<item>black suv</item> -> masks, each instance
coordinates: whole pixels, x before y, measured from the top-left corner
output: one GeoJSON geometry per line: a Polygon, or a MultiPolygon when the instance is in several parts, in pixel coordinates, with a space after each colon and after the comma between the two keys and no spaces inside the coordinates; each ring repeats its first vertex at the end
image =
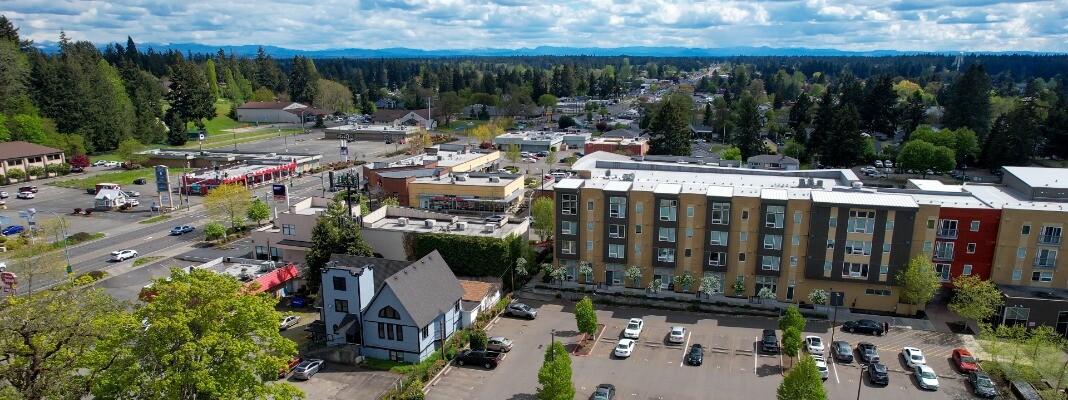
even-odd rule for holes
{"type": "Polygon", "coordinates": [[[689,351],[686,356],[685,362],[689,365],[700,366],[703,362],[703,345],[694,343],[691,347],[689,351]]]}
{"type": "Polygon", "coordinates": [[[760,348],[762,352],[774,354],[779,352],[779,346],[777,337],[775,329],[764,329],[762,335],[761,346],[760,348]]]}
{"type": "Polygon", "coordinates": [[[868,378],[870,383],[874,385],[888,386],[889,382],[889,377],[887,367],[881,364],[875,363],[869,365],[867,369],[868,378]]]}
{"type": "Polygon", "coordinates": [[[843,330],[853,333],[856,332],[860,332],[882,336],[884,332],[884,326],[876,321],[865,319],[860,319],[862,320],[848,321],[843,326],[843,330]]]}

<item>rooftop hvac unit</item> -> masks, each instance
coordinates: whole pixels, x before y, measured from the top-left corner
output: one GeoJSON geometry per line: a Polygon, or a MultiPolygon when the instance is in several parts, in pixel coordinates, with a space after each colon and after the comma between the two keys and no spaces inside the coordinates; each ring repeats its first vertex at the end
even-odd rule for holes
{"type": "Polygon", "coordinates": [[[397,219],[397,225],[402,226],[406,226],[408,223],[408,218],[404,217],[402,217],[397,219]]]}
{"type": "Polygon", "coordinates": [[[484,225],[483,232],[494,232],[497,228],[498,227],[496,224],[488,223],[484,225]]]}
{"type": "Polygon", "coordinates": [[[466,174],[460,174],[455,176],[455,180],[458,181],[466,181],[468,177],[466,174]]]}
{"type": "Polygon", "coordinates": [[[635,177],[635,174],[633,173],[626,173],[628,174],[623,174],[623,175],[622,179],[625,181],[633,181],[635,177]]]}
{"type": "Polygon", "coordinates": [[[265,261],[267,262],[263,262],[260,266],[260,272],[267,272],[272,271],[276,269],[276,263],[273,261],[265,261]]]}
{"type": "Polygon", "coordinates": [[[457,222],[456,225],[456,229],[461,231],[466,230],[467,224],[467,222],[457,222]]]}
{"type": "Polygon", "coordinates": [[[436,220],[430,219],[426,219],[428,220],[424,220],[424,226],[427,228],[434,228],[436,224],[436,220]]]}
{"type": "Polygon", "coordinates": [[[489,178],[489,182],[494,183],[499,183],[500,181],[500,177],[499,177],[494,176],[489,178]]]}
{"type": "Polygon", "coordinates": [[[861,182],[852,182],[851,187],[852,185],[852,188],[857,190],[862,189],[863,185],[863,183],[861,182]]]}

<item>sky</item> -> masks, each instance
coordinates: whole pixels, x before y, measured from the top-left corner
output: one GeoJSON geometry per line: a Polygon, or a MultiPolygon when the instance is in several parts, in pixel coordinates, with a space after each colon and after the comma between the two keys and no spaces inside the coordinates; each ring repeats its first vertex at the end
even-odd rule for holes
{"type": "Polygon", "coordinates": [[[663,46],[714,48],[741,46],[798,47],[860,51],[877,50],[928,51],[1025,51],[1068,52],[1068,0],[749,0],[745,1],[589,0],[584,1],[470,0],[110,0],[0,0],[0,12],[20,27],[20,34],[36,41],[56,41],[62,29],[74,40],[88,40],[95,43],[124,42],[129,35],[138,43],[198,43],[212,45],[267,45],[306,50],[353,48],[376,49],[398,47],[429,50],[491,48],[663,46]]]}

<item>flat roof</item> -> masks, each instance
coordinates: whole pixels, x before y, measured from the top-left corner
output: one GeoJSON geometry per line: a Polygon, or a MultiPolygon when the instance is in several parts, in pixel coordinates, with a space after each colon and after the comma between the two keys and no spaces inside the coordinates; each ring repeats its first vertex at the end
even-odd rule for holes
{"type": "Polygon", "coordinates": [[[841,204],[861,206],[884,207],[913,208],[918,208],[918,205],[912,197],[906,195],[879,193],[846,190],[836,191],[823,191],[818,190],[810,192],[813,203],[841,204]]]}
{"type": "Polygon", "coordinates": [[[963,189],[961,185],[952,185],[946,184],[938,180],[930,179],[910,179],[906,181],[910,185],[915,187],[920,190],[926,191],[945,192],[963,192],[963,189]]]}
{"type": "Polygon", "coordinates": [[[417,184],[444,185],[469,186],[506,186],[519,179],[522,179],[522,175],[518,175],[503,174],[500,176],[493,176],[498,178],[495,183],[490,176],[467,176],[461,179],[457,179],[457,174],[452,174],[448,176],[416,178],[412,183],[417,184]]]}
{"type": "Polygon", "coordinates": [[[576,178],[565,178],[556,183],[555,188],[562,189],[577,189],[583,185],[584,180],[576,178]]]}
{"type": "Polygon", "coordinates": [[[1001,168],[1008,174],[1011,174],[1019,179],[1025,184],[1033,188],[1037,188],[1041,187],[1050,188],[1068,189],[1068,169],[1064,168],[1021,167],[1019,166],[1006,166],[1001,168]]]}
{"type": "Polygon", "coordinates": [[[480,218],[446,215],[442,214],[442,218],[427,218],[392,216],[387,216],[374,221],[365,221],[362,229],[371,229],[418,233],[433,233],[502,238],[520,229],[525,223],[524,221],[514,222],[510,220],[503,225],[492,224],[497,226],[494,230],[490,231],[486,229],[487,222],[480,218]],[[425,224],[427,220],[434,220],[433,226],[429,227],[425,224]],[[406,218],[407,222],[401,225],[401,218],[406,218]],[[466,225],[465,229],[460,229],[461,225],[466,225]],[[454,222],[452,217],[456,217],[454,222]]]}
{"type": "Polygon", "coordinates": [[[1068,289],[1041,287],[1034,287],[1015,285],[999,284],[995,284],[1005,297],[1011,298],[1044,300],[1055,301],[1068,301],[1068,289]]]}
{"type": "Polygon", "coordinates": [[[787,191],[784,189],[762,189],[760,198],[770,200],[788,200],[789,198],[787,191]]]}

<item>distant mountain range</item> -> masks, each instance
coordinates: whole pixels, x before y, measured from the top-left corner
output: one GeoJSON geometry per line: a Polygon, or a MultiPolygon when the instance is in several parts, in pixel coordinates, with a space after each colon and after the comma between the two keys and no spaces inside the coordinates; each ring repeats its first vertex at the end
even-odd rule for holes
{"type": "MultiPolygon", "coordinates": [[[[541,46],[533,48],[506,49],[502,48],[486,48],[439,50],[426,50],[405,48],[366,49],[354,48],[317,50],[305,50],[285,48],[274,46],[261,46],[274,58],[287,58],[299,55],[315,58],[415,58],[480,56],[573,56],[577,55],[600,56],[704,57],[755,56],[887,56],[929,54],[956,55],[955,51],[932,52],[887,50],[853,51],[830,49],[751,47],[746,46],[715,48],[658,47],[640,46],[606,48],[541,46]]],[[[138,48],[143,51],[149,48],[162,52],[173,50],[184,52],[215,54],[219,49],[241,56],[255,56],[260,46],[254,45],[226,46],[216,46],[193,43],[137,43],[138,48]]],[[[47,52],[58,51],[58,42],[38,42],[37,47],[47,52]]],[[[1014,52],[977,52],[984,54],[1057,54],[1040,52],[1018,51],[1014,52]]]]}

